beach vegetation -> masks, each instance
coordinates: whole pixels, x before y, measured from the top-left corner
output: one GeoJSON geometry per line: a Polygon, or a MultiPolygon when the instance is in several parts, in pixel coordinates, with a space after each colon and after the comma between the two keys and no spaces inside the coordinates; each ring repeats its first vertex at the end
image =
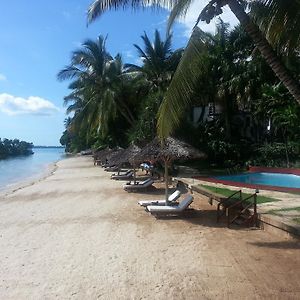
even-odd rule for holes
{"type": "Polygon", "coordinates": [[[61,142],[69,152],[77,152],[84,149],[121,146],[126,148],[131,142],[143,146],[157,136],[164,138],[171,135],[185,141],[206,153],[208,165],[223,168],[233,168],[237,166],[242,169],[250,165],[281,166],[298,166],[300,154],[300,110],[299,105],[295,100],[300,77],[299,34],[292,31],[293,24],[297,29],[299,9],[298,4],[293,4],[293,11],[281,1],[242,1],[237,0],[225,1],[210,1],[203,11],[199,13],[199,20],[210,21],[212,17],[222,16],[223,4],[228,4],[241,20],[241,24],[232,29],[220,18],[214,34],[205,32],[196,26],[193,31],[185,49],[172,49],[172,36],[169,30],[175,18],[184,15],[192,1],[104,1],[98,0],[93,2],[89,10],[89,21],[93,20],[109,9],[131,6],[138,8],[148,4],[167,5],[172,10],[165,39],[156,29],[153,39],[145,31],[141,36],[141,44],[133,46],[139,56],[139,63],[129,64],[123,61],[122,53],[112,56],[105,45],[110,43],[103,35],[96,40],[88,40],[72,53],[71,62],[58,75],[59,80],[70,80],[70,93],[64,100],[68,114],[61,142]],[[288,27],[281,26],[284,19],[288,27]],[[269,51],[261,49],[260,45],[269,51]]]}
{"type": "MultiPolygon", "coordinates": [[[[224,6],[228,5],[233,13],[239,21],[243,28],[251,38],[261,55],[272,69],[276,75],[299,104],[300,104],[300,90],[299,83],[288,70],[272,47],[277,46],[278,49],[288,49],[287,53],[291,53],[295,50],[299,50],[299,44],[300,34],[298,30],[295,34],[295,29],[300,27],[299,17],[300,15],[300,2],[292,0],[285,1],[279,0],[256,0],[252,1],[248,0],[210,0],[199,14],[195,22],[196,27],[201,20],[209,23],[217,16],[222,15],[224,6]]],[[[140,0],[136,1],[118,0],[119,1],[105,0],[94,0],[88,10],[88,21],[91,22],[102,15],[105,11],[129,7],[134,9],[147,7],[158,8],[167,8],[171,10],[168,22],[168,29],[170,29],[175,20],[185,16],[193,1],[187,0],[179,0],[175,1],[169,0],[150,0],[146,1],[140,0]]]]}

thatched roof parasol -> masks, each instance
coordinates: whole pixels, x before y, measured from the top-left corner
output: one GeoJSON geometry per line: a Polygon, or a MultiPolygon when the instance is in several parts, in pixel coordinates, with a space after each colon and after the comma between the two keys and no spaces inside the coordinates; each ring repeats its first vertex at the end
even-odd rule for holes
{"type": "Polygon", "coordinates": [[[113,150],[107,147],[107,148],[94,152],[94,157],[96,160],[105,159],[106,156],[113,151],[113,150]]]}
{"type": "Polygon", "coordinates": [[[184,160],[200,158],[204,158],[207,156],[202,152],[188,144],[184,142],[174,138],[168,136],[163,142],[156,138],[145,146],[135,157],[135,159],[141,161],[145,160],[164,161],[179,160],[184,160]]]}
{"type": "Polygon", "coordinates": [[[168,165],[171,161],[180,159],[183,160],[200,158],[204,158],[207,156],[202,152],[188,144],[175,138],[169,137],[162,141],[156,138],[145,146],[135,157],[136,162],[137,161],[149,160],[154,161],[163,161],[165,165],[165,176],[166,190],[165,194],[166,200],[166,205],[168,205],[168,165]]]}
{"type": "Polygon", "coordinates": [[[117,159],[121,156],[122,156],[122,153],[126,150],[124,149],[119,147],[117,148],[116,148],[112,151],[106,155],[106,159],[108,160],[109,164],[116,164],[115,161],[117,159]]]}
{"type": "Polygon", "coordinates": [[[122,152],[118,156],[114,157],[113,163],[118,166],[124,163],[129,163],[133,165],[134,163],[134,158],[141,150],[141,148],[135,145],[130,145],[129,147],[122,152]]]}

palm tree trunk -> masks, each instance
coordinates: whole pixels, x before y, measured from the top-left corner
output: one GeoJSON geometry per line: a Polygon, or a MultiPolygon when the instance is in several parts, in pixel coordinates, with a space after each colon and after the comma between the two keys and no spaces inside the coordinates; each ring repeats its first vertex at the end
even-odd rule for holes
{"type": "Polygon", "coordinates": [[[135,119],[128,106],[122,101],[118,101],[119,105],[118,109],[119,111],[131,126],[135,123],[135,119]],[[122,109],[121,107],[122,105],[122,109]]]}
{"type": "Polygon", "coordinates": [[[276,75],[289,91],[296,101],[300,104],[300,89],[299,84],[291,75],[287,69],[282,63],[270,45],[257,26],[252,21],[248,15],[247,15],[242,7],[237,0],[227,0],[226,2],[241,24],[252,39],[266,61],[272,69],[276,75]]]}
{"type": "Polygon", "coordinates": [[[229,97],[227,89],[226,88],[225,95],[223,101],[224,116],[225,124],[225,136],[227,140],[230,140],[231,138],[231,121],[230,123],[231,112],[229,100],[229,97]]]}
{"type": "Polygon", "coordinates": [[[165,197],[166,205],[169,205],[168,200],[168,176],[169,178],[168,173],[168,159],[166,158],[164,162],[165,166],[165,175],[164,173],[165,181],[165,197]]]}

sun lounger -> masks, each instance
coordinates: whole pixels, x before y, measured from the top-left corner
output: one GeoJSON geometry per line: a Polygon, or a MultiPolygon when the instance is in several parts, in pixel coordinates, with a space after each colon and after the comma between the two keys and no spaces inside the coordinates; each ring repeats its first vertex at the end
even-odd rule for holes
{"type": "Polygon", "coordinates": [[[146,210],[155,215],[178,215],[184,212],[189,206],[193,201],[193,196],[189,195],[187,195],[178,205],[164,206],[151,205],[146,207],[146,210]]]}
{"type": "Polygon", "coordinates": [[[118,167],[116,166],[109,166],[111,167],[106,167],[104,170],[104,171],[109,172],[114,172],[118,170],[118,167]]]}
{"type": "MultiPolygon", "coordinates": [[[[141,206],[145,207],[151,205],[155,205],[159,206],[164,205],[166,204],[166,200],[146,200],[144,201],[140,201],[137,203],[141,206]]],[[[175,192],[171,194],[168,198],[168,201],[173,205],[180,196],[181,194],[182,193],[178,190],[175,191],[175,192]]]]}
{"type": "Polygon", "coordinates": [[[153,179],[149,178],[141,182],[131,183],[131,182],[124,185],[123,186],[124,190],[125,190],[129,192],[134,191],[141,191],[146,189],[150,187],[154,183],[153,179]]]}
{"type": "Polygon", "coordinates": [[[133,177],[133,173],[134,174],[132,170],[129,170],[125,173],[117,175],[119,174],[113,174],[111,175],[111,179],[120,180],[129,180],[133,177]]]}

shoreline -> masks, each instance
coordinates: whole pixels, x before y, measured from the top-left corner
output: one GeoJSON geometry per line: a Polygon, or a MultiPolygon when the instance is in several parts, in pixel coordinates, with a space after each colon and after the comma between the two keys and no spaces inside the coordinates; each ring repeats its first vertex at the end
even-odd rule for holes
{"type": "Polygon", "coordinates": [[[58,167],[57,164],[61,161],[66,159],[68,158],[66,158],[53,162],[46,165],[44,170],[35,175],[28,177],[30,178],[24,179],[19,179],[21,180],[15,183],[9,184],[0,189],[0,197],[5,197],[17,191],[27,187],[35,184],[45,179],[50,176],[56,171],[58,167]]]}
{"type": "Polygon", "coordinates": [[[299,242],[285,240],[262,230],[253,230],[241,227],[228,229],[226,224],[216,223],[215,209],[208,204],[206,200],[193,193],[194,201],[191,206],[195,210],[188,216],[177,218],[166,218],[156,219],[136,204],[139,200],[164,199],[163,183],[155,183],[155,188],[143,194],[125,192],[122,188],[122,182],[111,180],[109,174],[101,168],[93,165],[91,157],[76,156],[72,158],[58,161],[55,170],[47,177],[7,195],[5,201],[0,201],[0,296],[5,299],[136,299],[228,299],[299,299],[300,283],[298,279],[300,272],[299,242]]]}

